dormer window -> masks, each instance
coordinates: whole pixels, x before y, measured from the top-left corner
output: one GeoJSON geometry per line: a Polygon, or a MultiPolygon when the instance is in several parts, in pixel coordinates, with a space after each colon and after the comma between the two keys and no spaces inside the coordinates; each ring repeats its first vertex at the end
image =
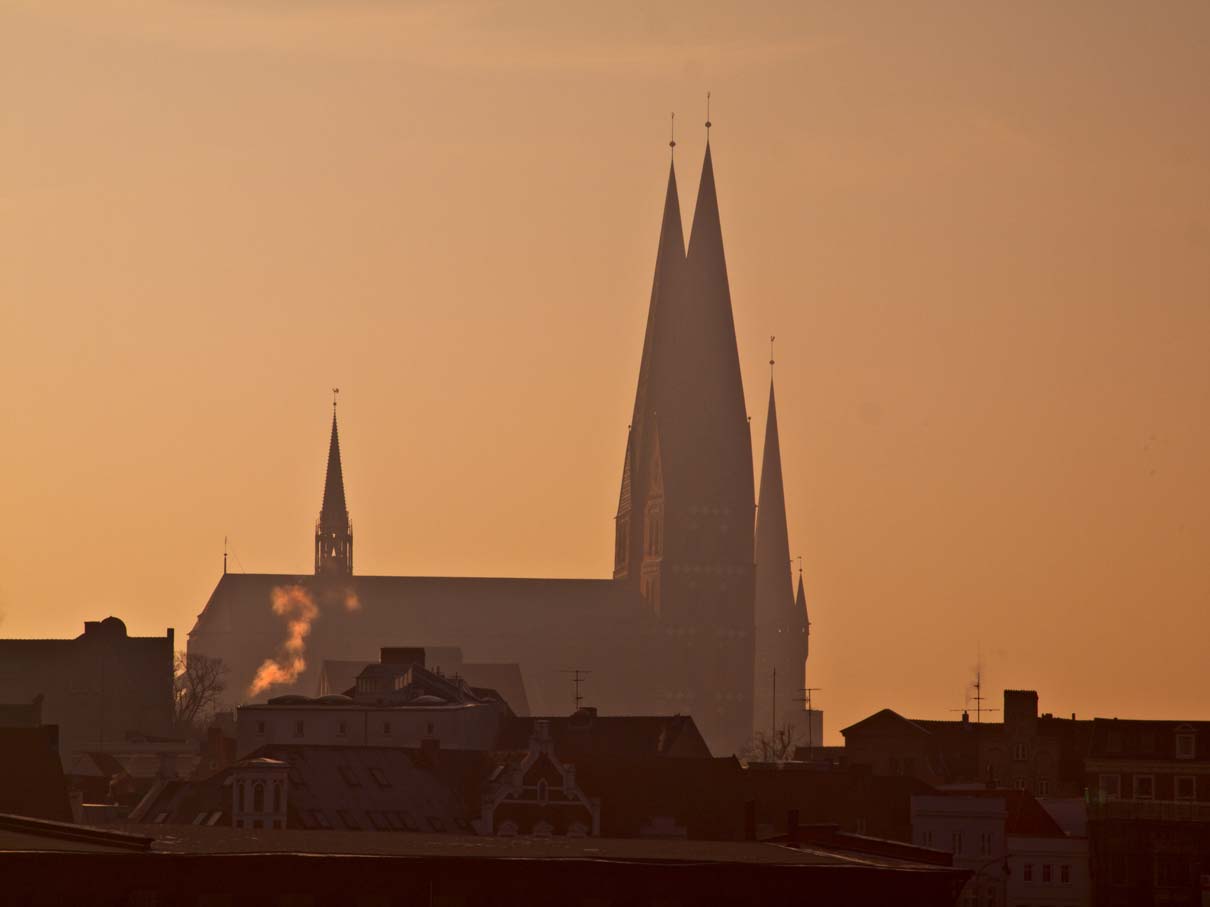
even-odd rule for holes
{"type": "Polygon", "coordinates": [[[1196,754],[1196,738],[1192,728],[1186,725],[1177,728],[1176,739],[1176,758],[1181,759],[1194,759],[1196,754]]]}

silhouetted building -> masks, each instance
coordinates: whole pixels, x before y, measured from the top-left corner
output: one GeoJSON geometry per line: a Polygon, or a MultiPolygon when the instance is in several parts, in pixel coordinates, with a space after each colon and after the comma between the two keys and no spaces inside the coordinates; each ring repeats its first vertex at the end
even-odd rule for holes
{"type": "Polygon", "coordinates": [[[130,637],[122,620],[112,616],[100,621],[86,621],[83,635],[72,639],[0,639],[0,702],[17,702],[42,696],[40,721],[59,726],[59,753],[66,767],[76,754],[87,750],[101,750],[124,741],[130,733],[169,734],[172,728],[174,639],[171,627],[165,637],[130,637]]]}
{"type": "Polygon", "coordinates": [[[975,722],[965,712],[961,720],[941,721],[906,718],[887,708],[841,731],[845,738],[846,761],[851,765],[867,765],[876,773],[910,775],[933,785],[978,782],[1030,792],[1038,796],[1082,797],[1084,788],[1083,760],[1091,739],[1092,722],[1037,714],[1037,692],[1025,690],[1004,690],[1003,722],[975,722]]]}
{"type": "MultiPolygon", "coordinates": [[[[529,714],[528,697],[526,693],[520,665],[506,662],[496,663],[468,662],[464,660],[461,648],[454,646],[425,646],[425,667],[444,675],[464,679],[470,686],[494,689],[507,703],[514,714],[524,716],[529,714]]],[[[373,662],[332,660],[323,660],[320,672],[317,695],[322,696],[343,692],[355,685],[358,674],[373,662]]]]}
{"type": "Polygon", "coordinates": [[[58,728],[51,725],[35,727],[0,727],[0,813],[70,822],[72,818],[67,782],[58,754],[58,728]]]}
{"type": "Polygon", "coordinates": [[[1094,902],[1099,907],[1126,905],[1195,904],[1204,898],[1210,882],[1210,722],[1096,719],[1086,763],[1088,792],[1088,834],[1090,839],[1094,902]]]}
{"type": "MultiPolygon", "coordinates": [[[[224,573],[190,634],[189,651],[221,658],[230,671],[230,697],[238,702],[264,660],[278,651],[286,635],[285,620],[270,607],[275,588],[298,587],[314,601],[320,615],[306,640],[308,665],[370,659],[382,639],[403,638],[438,647],[457,639],[474,662],[519,662],[531,710],[539,714],[557,713],[571,696],[567,667],[590,670],[591,700],[607,713],[688,713],[719,752],[738,750],[752,733],[755,632],[754,493],[752,452],[734,327],[711,156],[708,146],[687,253],[684,245],[675,175],[670,172],[632,422],[627,438],[617,514],[613,578],[578,580],[360,576],[353,574],[352,541],[334,416],[322,508],[315,533],[315,576],[224,573]]],[[[792,599],[774,603],[795,641],[786,647],[787,693],[802,687],[805,615],[795,618],[792,599]]],[[[281,691],[295,693],[316,687],[314,666],[281,691]]],[[[789,574],[788,555],[781,550],[770,567],[772,577],[789,574]]],[[[784,510],[779,483],[764,503],[771,515],[784,510]]]]}
{"type": "Polygon", "coordinates": [[[271,698],[267,703],[242,706],[237,710],[237,753],[241,756],[270,743],[346,746],[418,746],[426,736],[441,740],[446,747],[484,751],[493,748],[512,712],[495,690],[472,687],[463,679],[439,674],[426,669],[424,648],[383,648],[380,662],[365,665],[349,689],[314,698],[291,694],[271,698]]]}

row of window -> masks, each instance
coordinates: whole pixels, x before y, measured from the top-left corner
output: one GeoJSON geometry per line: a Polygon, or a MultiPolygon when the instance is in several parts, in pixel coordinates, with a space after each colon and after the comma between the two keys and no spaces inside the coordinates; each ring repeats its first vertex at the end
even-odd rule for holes
{"type": "MultiPolygon", "coordinates": [[[[1121,753],[1128,749],[1132,751],[1144,753],[1158,753],[1156,733],[1151,730],[1143,730],[1126,735],[1120,730],[1108,730],[1105,740],[1105,751],[1109,753],[1121,753]]],[[[1188,760],[1196,758],[1196,732],[1189,726],[1180,726],[1175,733],[1175,758],[1188,760]]]]}
{"type": "MultiPolygon", "coordinates": [[[[1039,881],[1043,883],[1052,883],[1054,879],[1054,864],[1041,864],[1039,881]]],[[[1059,866],[1058,880],[1060,884],[1071,884],[1071,867],[1068,863],[1059,866]]],[[[1035,882],[1034,864],[1026,862],[1023,867],[1023,882],[1030,883],[1035,882]]]]}
{"type": "MultiPolygon", "coordinates": [[[[1150,774],[1135,774],[1132,778],[1132,798],[1146,800],[1155,799],[1156,793],[1155,776],[1150,774]]],[[[1174,776],[1173,797],[1177,800],[1195,800],[1197,796],[1197,780],[1195,775],[1174,776]]],[[[1101,794],[1105,799],[1119,799],[1122,795],[1121,774],[1100,774],[1098,786],[1101,794]]]]}
{"type": "MultiPolygon", "coordinates": [[[[293,735],[296,739],[305,737],[306,729],[304,720],[299,719],[294,721],[293,728],[293,735]]],[[[348,721],[341,720],[336,723],[336,737],[348,737],[348,721]]],[[[256,722],[256,735],[263,738],[267,732],[267,721],[261,720],[256,722]]],[[[381,725],[381,736],[392,736],[392,725],[390,721],[384,721],[381,725]]]]}

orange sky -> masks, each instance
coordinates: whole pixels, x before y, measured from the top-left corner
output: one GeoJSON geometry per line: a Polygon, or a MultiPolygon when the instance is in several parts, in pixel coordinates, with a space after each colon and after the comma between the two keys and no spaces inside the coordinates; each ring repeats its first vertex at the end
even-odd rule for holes
{"type": "Polygon", "coordinates": [[[778,393],[792,548],[805,557],[813,633],[809,672],[829,733],[883,706],[936,718],[959,706],[980,644],[989,687],[1036,687],[1044,711],[1203,719],[1210,606],[1210,5],[1203,2],[699,4],[345,0],[9,0],[0,11],[0,492],[0,635],[76,635],[84,620],[118,613],[135,633],[187,632],[219,575],[223,535],[248,571],[308,571],[328,433],[329,387],[340,384],[346,480],[360,573],[605,576],[612,565],[612,520],[643,332],[667,161],[667,112],[679,111],[678,162],[688,218],[703,148],[703,92],[713,89],[714,151],[735,311],[758,462],[767,387],[767,335],[778,334],[778,393]]]}

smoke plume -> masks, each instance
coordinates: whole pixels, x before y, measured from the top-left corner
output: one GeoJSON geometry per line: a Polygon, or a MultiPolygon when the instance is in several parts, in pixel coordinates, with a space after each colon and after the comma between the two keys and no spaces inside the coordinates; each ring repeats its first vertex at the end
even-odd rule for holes
{"type": "Polygon", "coordinates": [[[288,636],[275,656],[264,661],[260,666],[248,690],[249,697],[257,696],[270,686],[293,683],[306,668],[305,652],[306,639],[310,632],[312,623],[318,615],[318,609],[308,591],[300,585],[275,586],[271,593],[272,609],[276,615],[287,618],[288,636]]]}

